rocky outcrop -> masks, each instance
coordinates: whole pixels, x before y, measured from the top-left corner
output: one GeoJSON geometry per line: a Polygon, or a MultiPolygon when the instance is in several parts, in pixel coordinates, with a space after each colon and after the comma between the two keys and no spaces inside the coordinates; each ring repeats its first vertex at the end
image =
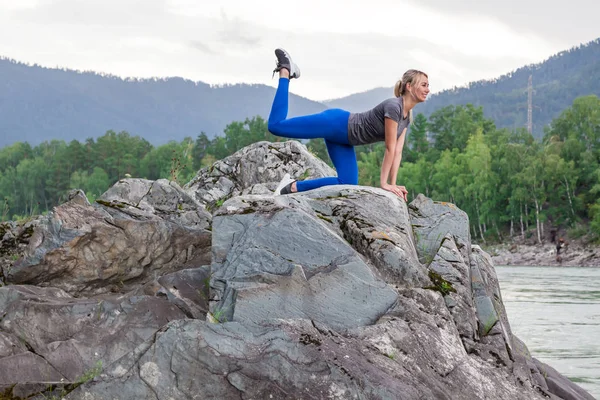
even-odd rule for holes
{"type": "Polygon", "coordinates": [[[559,258],[557,260],[556,251],[556,245],[552,243],[545,243],[540,245],[522,244],[498,245],[490,247],[489,251],[495,265],[536,266],[559,266],[596,267],[600,267],[600,248],[591,246],[585,246],[579,243],[575,242],[562,250],[559,258]]]}
{"type": "Polygon", "coordinates": [[[109,365],[151,338],[158,329],[170,321],[185,318],[184,312],[165,299],[154,296],[99,297],[91,299],[76,299],[60,289],[29,286],[11,285],[0,288],[0,310],[2,310],[0,354],[0,391],[8,392],[15,398],[25,397],[36,392],[78,381],[89,371],[109,365]]]}
{"type": "Polygon", "coordinates": [[[294,179],[311,179],[335,175],[335,171],[322,161],[311,154],[306,147],[296,141],[278,142],[274,143],[265,141],[256,143],[241,150],[230,156],[216,162],[210,167],[201,169],[195,177],[184,188],[190,193],[201,203],[212,209],[221,205],[224,200],[243,194],[271,194],[285,173],[289,173],[294,179]]]}
{"type": "Polygon", "coordinates": [[[96,201],[92,207],[81,192],[74,192],[69,201],[57,207],[47,216],[37,219],[35,229],[22,255],[14,264],[3,271],[6,282],[12,284],[28,284],[57,287],[75,296],[86,296],[112,292],[124,293],[152,280],[158,275],[195,265],[210,264],[211,233],[207,230],[211,216],[191,197],[175,184],[164,180],[155,182],[134,179],[120,181],[96,201]]]}
{"type": "Polygon", "coordinates": [[[450,204],[436,203],[421,195],[409,205],[392,194],[373,187],[337,186],[286,196],[274,196],[269,191],[283,173],[305,174],[309,165],[320,165],[299,143],[273,144],[258,143],[204,171],[183,190],[165,181],[126,180],[118,183],[93,207],[77,196],[37,222],[22,259],[4,272],[9,283],[21,275],[37,286],[11,285],[0,289],[0,306],[5,317],[0,322],[0,388],[13,396],[59,396],[69,399],[310,399],[474,399],[542,399],[547,398],[588,399],[592,397],[552,369],[532,358],[525,345],[512,334],[490,256],[470,241],[467,215],[450,204]],[[110,251],[100,245],[83,250],[78,242],[105,243],[117,234],[130,245],[110,251]],[[116,287],[113,276],[99,275],[104,265],[136,272],[116,287]],[[201,250],[207,233],[211,240],[212,261],[208,264],[201,250]],[[70,264],[70,257],[81,254],[88,256],[70,264]],[[148,230],[164,232],[149,239],[148,230]],[[47,274],[48,265],[54,265],[56,273],[47,274]],[[291,150],[292,159],[280,155],[291,150]],[[97,279],[86,281],[93,271],[97,279]],[[150,255],[139,258],[142,249],[150,255]]]}

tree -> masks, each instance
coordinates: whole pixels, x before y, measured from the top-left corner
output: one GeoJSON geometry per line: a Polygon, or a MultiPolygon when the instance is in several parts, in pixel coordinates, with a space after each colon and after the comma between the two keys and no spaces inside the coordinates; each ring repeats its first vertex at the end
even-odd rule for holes
{"type": "Polygon", "coordinates": [[[193,161],[192,165],[195,170],[199,170],[201,168],[203,160],[207,154],[208,149],[210,145],[210,140],[207,136],[205,132],[201,132],[198,136],[194,144],[192,155],[193,161]]]}
{"type": "Polygon", "coordinates": [[[371,152],[359,153],[358,167],[359,169],[359,183],[362,185],[377,187],[381,186],[380,185],[381,167],[383,160],[385,147],[379,143],[379,146],[375,146],[371,152]]]}
{"type": "Polygon", "coordinates": [[[433,170],[434,171],[431,179],[433,188],[432,193],[432,197],[437,200],[455,203],[458,196],[460,196],[460,189],[456,187],[457,179],[460,173],[460,166],[457,162],[457,158],[459,154],[459,150],[455,149],[453,150],[444,150],[439,158],[434,165],[433,170]]]}
{"type": "Polygon", "coordinates": [[[425,154],[429,148],[429,143],[427,137],[427,133],[428,125],[426,117],[420,113],[416,115],[416,116],[408,131],[408,146],[405,146],[405,155],[404,160],[408,162],[416,162],[420,155],[425,154]]]}
{"type": "Polygon", "coordinates": [[[84,191],[89,201],[92,202],[109,188],[111,184],[108,174],[100,167],[94,167],[92,174],[89,174],[85,171],[78,170],[73,173],[70,180],[70,189],[80,189],[84,191]]]}
{"type": "Polygon", "coordinates": [[[330,160],[326,145],[325,140],[321,138],[316,139],[310,139],[307,144],[308,150],[314,155],[325,162],[329,165],[332,166],[331,160],[330,160]]]}
{"type": "Polygon", "coordinates": [[[440,151],[447,149],[457,149],[462,151],[466,147],[469,137],[474,134],[480,129],[485,136],[496,131],[495,125],[493,121],[484,117],[482,107],[474,107],[471,103],[464,106],[448,106],[438,110],[431,114],[430,118],[429,127],[434,136],[435,140],[434,147],[440,151]]]}

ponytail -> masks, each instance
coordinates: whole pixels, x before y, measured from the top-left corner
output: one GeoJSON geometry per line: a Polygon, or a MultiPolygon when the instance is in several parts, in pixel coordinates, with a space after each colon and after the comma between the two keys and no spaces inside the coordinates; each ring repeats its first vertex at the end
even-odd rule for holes
{"type": "Polygon", "coordinates": [[[399,96],[400,98],[402,94],[401,89],[402,91],[402,81],[401,79],[397,81],[394,88],[394,96],[398,98],[399,96]]]}

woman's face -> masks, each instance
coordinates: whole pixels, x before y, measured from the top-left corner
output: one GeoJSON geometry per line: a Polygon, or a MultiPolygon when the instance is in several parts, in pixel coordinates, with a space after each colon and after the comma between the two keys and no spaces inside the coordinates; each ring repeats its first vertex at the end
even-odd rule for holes
{"type": "Polygon", "coordinates": [[[414,97],[418,102],[424,102],[429,94],[429,83],[427,77],[421,75],[415,79],[415,86],[411,85],[410,91],[414,97]]]}

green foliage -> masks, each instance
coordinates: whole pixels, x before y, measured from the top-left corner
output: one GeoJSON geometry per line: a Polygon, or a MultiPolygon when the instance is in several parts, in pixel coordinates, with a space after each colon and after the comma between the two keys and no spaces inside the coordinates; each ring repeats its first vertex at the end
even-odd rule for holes
{"type": "Polygon", "coordinates": [[[456,293],[456,290],[451,283],[444,279],[442,276],[435,272],[430,270],[428,275],[433,285],[425,288],[440,292],[443,296],[447,296],[451,293],[456,293]]]}
{"type": "Polygon", "coordinates": [[[222,308],[213,312],[213,313],[209,312],[209,316],[208,321],[214,323],[223,323],[227,322],[227,319],[225,315],[226,313],[226,309],[228,308],[222,308]]]}
{"type": "MultiPolygon", "coordinates": [[[[512,225],[512,234],[521,233],[521,221],[525,232],[533,232],[535,240],[542,241],[552,227],[573,227],[584,221],[591,221],[585,232],[600,235],[600,210],[596,200],[600,193],[600,99],[594,95],[575,99],[572,107],[564,111],[551,125],[543,142],[536,141],[533,136],[522,128],[514,130],[496,129],[492,121],[484,118],[482,109],[470,105],[446,107],[435,112],[428,122],[418,116],[409,130],[409,145],[405,146],[403,162],[398,174],[398,184],[407,186],[410,201],[420,192],[436,200],[454,203],[469,215],[472,237],[483,242],[487,240],[500,241],[512,225]],[[426,145],[422,142],[424,124],[434,140],[426,145]]],[[[370,150],[359,153],[359,180],[361,184],[379,186],[379,176],[383,153],[381,148],[370,146],[370,150]]]]}
{"type": "MultiPolygon", "coordinates": [[[[470,105],[445,107],[432,114],[430,121],[419,113],[410,128],[397,183],[407,187],[410,201],[421,192],[435,200],[454,203],[468,214],[472,237],[481,241],[502,239],[509,229],[541,241],[551,226],[568,228],[571,236],[582,235],[600,238],[600,116],[600,99],[594,95],[575,99],[572,106],[562,112],[547,129],[542,142],[536,141],[530,133],[521,128],[515,130],[497,129],[492,121],[484,117],[483,108],[470,105]]],[[[127,176],[151,179],[165,178],[183,184],[193,178],[199,168],[204,168],[254,142],[284,140],[269,134],[266,121],[260,116],[229,124],[222,135],[209,140],[204,132],[195,139],[186,138],[181,142],[172,141],[158,147],[151,146],[147,141],[124,132],[108,131],[101,139],[66,143],[58,141],[45,142],[33,148],[26,143],[18,143],[0,149],[0,199],[4,200],[0,212],[2,220],[28,217],[48,210],[61,202],[69,189],[81,188],[92,201],[117,181],[127,176]]],[[[356,147],[359,170],[359,184],[378,186],[384,151],[383,143],[356,147]]],[[[308,141],[309,150],[324,160],[328,159],[325,143],[321,139],[308,141]]],[[[222,205],[222,200],[210,206],[215,207],[222,205]]]]}
{"type": "Polygon", "coordinates": [[[579,223],[574,226],[568,230],[568,236],[573,239],[577,239],[581,238],[585,236],[589,233],[589,227],[582,223],[579,223]]]}
{"type": "Polygon", "coordinates": [[[223,135],[210,140],[203,131],[195,140],[189,137],[180,142],[172,141],[154,148],[148,141],[125,132],[108,131],[96,140],[88,139],[83,143],[73,140],[69,144],[56,140],[43,143],[33,149],[28,143],[17,143],[0,149],[0,197],[3,201],[0,210],[1,221],[43,213],[62,202],[70,189],[83,189],[91,203],[117,181],[126,177],[153,179],[168,179],[182,185],[191,180],[199,168],[210,166],[217,160],[230,155],[249,144],[259,141],[278,141],[283,139],[274,136],[268,132],[266,121],[259,116],[240,122],[233,122],[226,127],[223,135]]]}
{"type": "Polygon", "coordinates": [[[285,140],[271,134],[268,130],[267,123],[263,118],[257,116],[251,119],[247,118],[244,122],[233,122],[226,126],[223,136],[216,137],[206,151],[207,154],[211,154],[217,159],[222,159],[251,144],[256,142],[263,141],[275,142],[285,140]]]}
{"type": "Polygon", "coordinates": [[[310,152],[317,157],[332,166],[326,146],[324,139],[319,138],[317,139],[310,139],[307,144],[307,147],[310,152]]]}
{"type": "Polygon", "coordinates": [[[493,121],[484,117],[482,107],[475,108],[472,104],[468,104],[465,106],[448,106],[435,111],[430,117],[429,128],[435,139],[434,147],[439,151],[457,149],[461,151],[464,150],[470,137],[479,131],[485,135],[495,132],[495,125],[493,121]]]}
{"type": "Polygon", "coordinates": [[[378,143],[371,146],[370,151],[357,152],[359,172],[359,184],[370,186],[380,186],[381,163],[382,164],[385,151],[385,147],[382,143],[378,143]]]}
{"type": "Polygon", "coordinates": [[[44,399],[49,400],[58,400],[62,399],[78,387],[82,385],[91,381],[102,373],[103,365],[102,361],[98,360],[93,367],[84,372],[82,375],[75,379],[75,381],[69,384],[67,384],[59,390],[56,386],[50,386],[45,392],[40,394],[44,399]]]}
{"type": "Polygon", "coordinates": [[[408,137],[407,141],[408,147],[405,151],[405,156],[403,157],[406,162],[416,162],[421,155],[426,154],[429,149],[429,143],[427,137],[429,126],[427,119],[423,114],[419,113],[416,116],[408,132],[408,137]]]}
{"type": "Polygon", "coordinates": [[[77,379],[75,383],[78,384],[83,384],[88,382],[92,380],[101,374],[103,366],[102,360],[98,360],[93,367],[88,370],[77,379]]]}

